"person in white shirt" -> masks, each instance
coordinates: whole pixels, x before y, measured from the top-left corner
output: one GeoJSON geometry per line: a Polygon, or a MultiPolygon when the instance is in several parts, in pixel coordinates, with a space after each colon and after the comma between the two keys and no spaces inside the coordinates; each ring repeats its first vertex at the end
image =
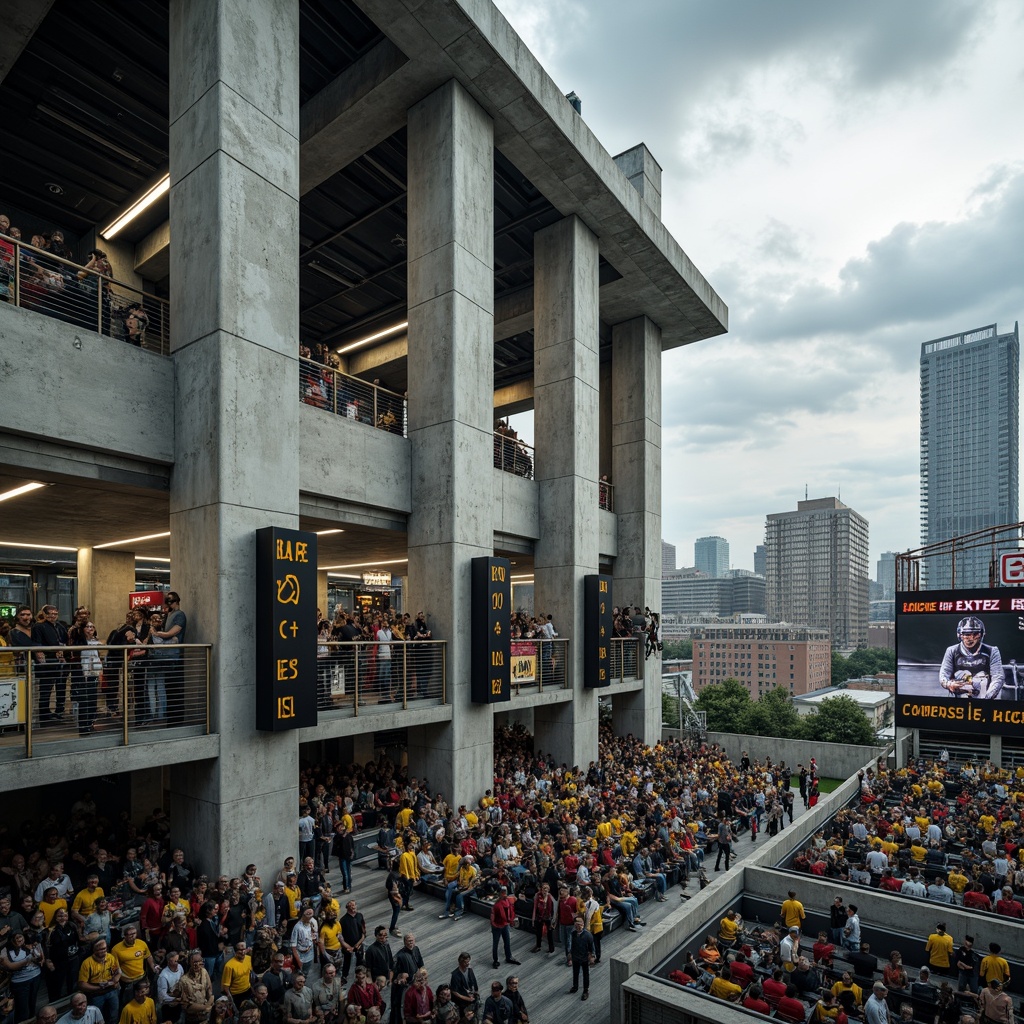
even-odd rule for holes
{"type": "Polygon", "coordinates": [[[102,1012],[98,1007],[89,1005],[87,998],[83,993],[77,992],[70,997],[70,1010],[58,1019],[57,1024],[105,1024],[102,1012]]]}
{"type": "Polygon", "coordinates": [[[181,1006],[179,1001],[173,993],[176,987],[183,977],[184,972],[179,962],[179,953],[173,949],[167,952],[165,965],[158,975],[156,989],[157,995],[156,1004],[162,1022],[170,1022],[177,1021],[181,1015],[181,1006]]]}
{"type": "Polygon", "coordinates": [[[377,649],[377,683],[379,687],[381,700],[389,701],[394,699],[391,689],[392,632],[386,622],[382,622],[375,635],[378,644],[377,649]]]}

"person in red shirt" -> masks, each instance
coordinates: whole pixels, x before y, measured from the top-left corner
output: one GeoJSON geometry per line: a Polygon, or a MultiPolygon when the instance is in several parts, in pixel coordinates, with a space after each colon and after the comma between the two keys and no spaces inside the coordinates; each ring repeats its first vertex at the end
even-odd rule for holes
{"type": "Polygon", "coordinates": [[[742,951],[736,953],[735,959],[729,965],[731,972],[732,980],[737,984],[744,988],[752,982],[754,977],[754,971],[752,966],[746,959],[742,951]]]}
{"type": "Polygon", "coordinates": [[[521,962],[513,958],[511,947],[511,927],[515,919],[515,899],[509,895],[507,886],[501,886],[500,896],[493,906],[490,917],[492,937],[492,965],[496,970],[499,965],[498,958],[498,952],[499,940],[503,943],[506,963],[518,966],[521,962]]]}
{"type": "Polygon", "coordinates": [[[155,944],[158,939],[163,936],[166,930],[162,917],[165,904],[162,885],[158,884],[151,889],[151,894],[143,904],[140,914],[140,925],[148,942],[155,944]]]}
{"type": "Polygon", "coordinates": [[[803,1024],[807,1013],[807,1007],[798,997],[798,991],[795,985],[788,985],[785,994],[778,1001],[776,1012],[776,1018],[792,1024],[803,1024]]]}
{"type": "Polygon", "coordinates": [[[964,893],[963,900],[963,907],[970,909],[978,909],[986,911],[991,911],[992,907],[990,898],[984,893],[981,883],[974,883],[968,891],[964,893]]]}
{"type": "Polygon", "coordinates": [[[1002,898],[996,903],[995,913],[1012,918],[1020,919],[1024,918],[1024,906],[1013,898],[1013,891],[1011,887],[1007,886],[1002,889],[1002,898]]]}
{"type": "Polygon", "coordinates": [[[536,937],[536,942],[531,952],[540,952],[543,934],[545,927],[547,931],[548,953],[554,953],[554,929],[553,925],[554,909],[554,900],[550,893],[550,887],[547,883],[543,883],[540,890],[534,898],[532,920],[536,937]]]}
{"type": "Polygon", "coordinates": [[[761,986],[755,984],[750,986],[742,1002],[743,1007],[767,1016],[771,1011],[771,1007],[767,1001],[762,997],[762,991],[761,986]]]}
{"type": "Polygon", "coordinates": [[[569,936],[573,930],[573,923],[578,909],[578,902],[575,896],[570,895],[568,887],[563,884],[559,888],[558,911],[558,921],[560,938],[566,958],[566,963],[571,966],[571,960],[569,954],[569,936]]]}
{"type": "Polygon", "coordinates": [[[902,888],[903,880],[895,876],[891,868],[885,870],[879,884],[879,889],[883,891],[900,892],[902,888]]]}
{"type": "Polygon", "coordinates": [[[831,966],[836,948],[834,944],[828,942],[827,932],[823,930],[818,933],[817,939],[812,948],[813,958],[815,963],[823,963],[831,966]]]}
{"type": "Polygon", "coordinates": [[[762,989],[764,999],[773,1006],[777,1006],[778,1002],[786,994],[787,986],[783,979],[784,975],[783,969],[777,968],[773,973],[772,977],[764,980],[762,989]]]}

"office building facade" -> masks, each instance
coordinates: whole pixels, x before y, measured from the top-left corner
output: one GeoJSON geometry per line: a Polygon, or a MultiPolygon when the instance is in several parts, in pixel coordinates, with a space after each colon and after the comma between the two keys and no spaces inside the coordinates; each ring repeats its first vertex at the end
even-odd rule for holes
{"type": "Polygon", "coordinates": [[[729,545],[727,539],[717,536],[707,536],[696,539],[694,547],[694,564],[697,569],[712,578],[720,578],[724,576],[729,567],[729,545]]]}
{"type": "MultiPolygon", "coordinates": [[[[920,445],[921,541],[924,546],[1018,521],[1019,483],[1018,451],[1019,417],[1019,334],[1017,322],[1012,331],[999,335],[996,324],[922,343],[920,362],[920,445]]],[[[933,589],[987,587],[992,579],[992,545],[983,543],[955,554],[928,557],[924,566],[925,583],[933,589]]]]}
{"type": "Polygon", "coordinates": [[[662,540],[662,573],[663,577],[667,574],[675,572],[676,568],[677,554],[676,546],[668,543],[662,540]]]}
{"type": "Polygon", "coordinates": [[[867,642],[869,545],[867,520],[835,497],[799,501],[796,511],[772,514],[766,518],[766,592],[769,619],[828,630],[834,648],[842,651],[864,646],[867,642]]]}

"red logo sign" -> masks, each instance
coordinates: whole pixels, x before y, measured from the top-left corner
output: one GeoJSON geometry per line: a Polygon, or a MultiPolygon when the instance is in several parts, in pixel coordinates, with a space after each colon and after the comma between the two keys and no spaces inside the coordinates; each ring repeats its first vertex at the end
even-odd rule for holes
{"type": "Polygon", "coordinates": [[[1000,554],[1000,582],[1005,585],[1013,585],[1024,584],[1024,552],[1009,552],[1000,554]]]}

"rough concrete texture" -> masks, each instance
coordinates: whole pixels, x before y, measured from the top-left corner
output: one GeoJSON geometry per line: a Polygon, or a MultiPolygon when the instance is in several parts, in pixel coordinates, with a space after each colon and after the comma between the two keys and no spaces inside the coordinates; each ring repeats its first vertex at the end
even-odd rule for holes
{"type": "Polygon", "coordinates": [[[598,401],[599,361],[597,239],[579,219],[570,216],[538,232],[535,238],[535,437],[540,526],[535,552],[535,612],[552,615],[558,635],[570,638],[571,677],[575,694],[572,702],[539,706],[534,711],[536,748],[554,753],[558,762],[586,765],[597,753],[597,693],[584,687],[583,658],[583,577],[598,570],[598,401]]]}
{"type": "Polygon", "coordinates": [[[128,608],[129,595],[135,590],[135,560],[133,552],[79,548],[77,560],[78,582],[78,602],[90,610],[92,620],[98,624],[97,637],[102,643],[106,638],[106,631],[123,622],[128,608]]]}
{"type": "Polygon", "coordinates": [[[661,216],[661,189],[662,169],[644,143],[640,144],[613,157],[616,164],[636,191],[641,195],[647,205],[659,220],[661,216]]]}
{"type": "Polygon", "coordinates": [[[492,553],[493,521],[492,475],[493,341],[493,142],[491,121],[456,82],[448,82],[409,111],[408,320],[411,498],[408,532],[408,608],[427,611],[434,637],[446,639],[449,700],[457,711],[449,722],[409,729],[409,761],[456,805],[475,802],[492,779],[491,709],[470,702],[469,662],[471,639],[466,616],[471,605],[471,558],[492,553]]]}
{"type": "Polygon", "coordinates": [[[145,462],[168,464],[174,461],[174,367],[166,358],[6,303],[0,311],[0,378],[4,382],[3,399],[0,403],[0,430],[42,440],[53,438],[55,410],[75,410],[74,414],[60,417],[60,438],[64,443],[88,450],[113,453],[145,462]],[[161,422],[167,429],[139,431],[139,423],[161,422]]]}

